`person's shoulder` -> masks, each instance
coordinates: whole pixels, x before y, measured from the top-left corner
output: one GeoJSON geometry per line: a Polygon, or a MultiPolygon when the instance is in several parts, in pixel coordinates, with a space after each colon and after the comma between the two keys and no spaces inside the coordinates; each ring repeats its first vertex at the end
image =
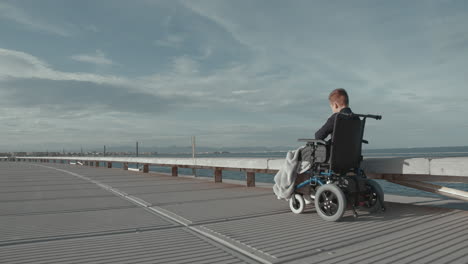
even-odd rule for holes
{"type": "Polygon", "coordinates": [[[344,108],[339,112],[341,113],[352,114],[353,112],[350,107],[346,107],[344,108]]]}
{"type": "Polygon", "coordinates": [[[338,114],[339,113],[334,113],[331,115],[330,116],[327,121],[330,120],[334,120],[338,114]]]}

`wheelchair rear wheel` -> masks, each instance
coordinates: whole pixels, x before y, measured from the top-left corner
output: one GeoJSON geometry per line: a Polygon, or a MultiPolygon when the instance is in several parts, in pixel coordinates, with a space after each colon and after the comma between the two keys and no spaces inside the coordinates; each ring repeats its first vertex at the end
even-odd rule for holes
{"type": "Polygon", "coordinates": [[[383,190],[379,184],[376,181],[369,179],[366,181],[366,185],[368,189],[365,195],[367,196],[366,199],[366,203],[365,208],[370,212],[377,212],[383,210],[384,210],[384,194],[383,190]]]}
{"type": "Polygon", "coordinates": [[[289,201],[289,205],[292,212],[296,214],[300,214],[304,212],[305,208],[305,201],[302,195],[300,194],[293,194],[290,200],[289,201]]]}
{"type": "Polygon", "coordinates": [[[343,192],[337,185],[333,184],[326,184],[318,188],[315,198],[315,206],[316,210],[320,217],[327,221],[338,221],[343,215],[346,208],[346,200],[345,196],[343,192]]]}

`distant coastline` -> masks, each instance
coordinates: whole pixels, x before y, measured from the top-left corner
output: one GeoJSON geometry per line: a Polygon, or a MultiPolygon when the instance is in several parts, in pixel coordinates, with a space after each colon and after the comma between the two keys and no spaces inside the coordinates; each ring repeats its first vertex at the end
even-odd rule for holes
{"type": "MultiPolygon", "coordinates": [[[[378,149],[363,149],[363,157],[453,157],[459,156],[464,157],[468,156],[468,146],[456,146],[454,147],[398,148],[378,149]]],[[[263,157],[280,158],[284,157],[287,151],[295,149],[294,147],[272,147],[271,149],[266,147],[254,147],[222,148],[202,147],[196,148],[196,157],[231,157],[235,158],[248,157],[263,157]]],[[[88,151],[82,152],[76,151],[54,152],[0,152],[0,156],[136,156],[136,152],[119,146],[115,148],[109,147],[105,154],[101,151],[88,151]]],[[[191,147],[172,147],[157,148],[144,148],[139,152],[139,156],[154,157],[192,157],[191,147]]]]}

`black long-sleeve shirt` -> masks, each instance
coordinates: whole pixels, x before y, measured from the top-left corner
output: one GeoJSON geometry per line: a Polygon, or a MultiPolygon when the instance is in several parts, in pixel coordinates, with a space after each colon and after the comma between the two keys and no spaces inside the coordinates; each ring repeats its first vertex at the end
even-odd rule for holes
{"type": "MultiPolygon", "coordinates": [[[[315,134],[315,139],[325,140],[327,137],[333,133],[334,125],[337,113],[335,113],[331,115],[326,122],[315,134]]],[[[340,113],[348,113],[348,114],[352,113],[351,109],[348,107],[341,109],[340,113]]]]}

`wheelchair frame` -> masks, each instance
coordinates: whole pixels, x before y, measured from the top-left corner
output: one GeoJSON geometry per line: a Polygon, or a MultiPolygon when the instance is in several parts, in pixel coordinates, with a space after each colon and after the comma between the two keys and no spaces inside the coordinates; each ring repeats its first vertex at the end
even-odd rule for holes
{"type": "MultiPolygon", "coordinates": [[[[348,204],[352,207],[354,217],[358,216],[356,209],[358,207],[363,207],[368,209],[373,212],[385,209],[383,202],[384,198],[383,190],[375,181],[368,179],[365,175],[364,171],[360,168],[360,164],[363,158],[361,152],[362,143],[369,144],[363,138],[365,123],[367,118],[372,118],[380,121],[381,116],[375,115],[369,115],[338,113],[335,120],[334,129],[328,154],[330,154],[327,161],[320,163],[316,163],[312,160],[310,169],[305,173],[310,175],[309,179],[300,183],[295,186],[295,190],[290,201],[291,210],[295,213],[302,213],[305,207],[305,199],[296,191],[308,185],[315,193],[311,197],[314,201],[317,213],[325,220],[330,221],[338,221],[342,216],[348,204]]],[[[299,139],[299,141],[307,142],[306,146],[314,148],[314,152],[320,144],[328,144],[325,141],[313,139],[299,139]]]]}

